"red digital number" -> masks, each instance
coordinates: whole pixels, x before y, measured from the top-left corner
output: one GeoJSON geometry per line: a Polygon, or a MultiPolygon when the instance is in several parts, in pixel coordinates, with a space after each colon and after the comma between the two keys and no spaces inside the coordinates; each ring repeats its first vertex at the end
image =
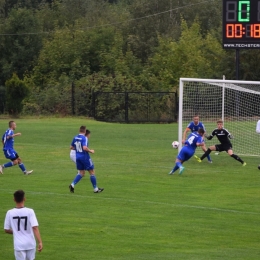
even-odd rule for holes
{"type": "Polygon", "coordinates": [[[254,24],[253,27],[253,33],[252,33],[254,38],[260,38],[260,24],[254,24]]]}
{"type": "Polygon", "coordinates": [[[227,24],[226,27],[226,37],[229,38],[242,38],[243,34],[242,28],[243,28],[242,24],[227,24]]]}
{"type": "Polygon", "coordinates": [[[235,29],[235,38],[242,38],[243,34],[242,29],[243,28],[242,24],[236,24],[234,25],[235,29]]]}
{"type": "Polygon", "coordinates": [[[226,27],[226,37],[229,38],[234,38],[235,34],[234,29],[234,24],[227,24],[226,27]]]}

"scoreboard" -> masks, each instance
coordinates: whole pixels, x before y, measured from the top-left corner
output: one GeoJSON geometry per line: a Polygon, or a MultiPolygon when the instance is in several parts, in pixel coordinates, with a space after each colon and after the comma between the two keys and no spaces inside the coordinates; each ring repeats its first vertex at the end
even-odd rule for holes
{"type": "Polygon", "coordinates": [[[242,49],[260,48],[260,0],[223,0],[223,48],[228,49],[242,49]]]}

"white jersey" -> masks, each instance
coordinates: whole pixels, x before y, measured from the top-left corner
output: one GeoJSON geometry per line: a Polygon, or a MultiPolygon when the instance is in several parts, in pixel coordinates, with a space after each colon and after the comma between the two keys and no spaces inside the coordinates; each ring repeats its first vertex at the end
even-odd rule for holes
{"type": "Polygon", "coordinates": [[[260,134],[260,119],[257,123],[256,128],[256,133],[260,134]]]}
{"type": "Polygon", "coordinates": [[[32,227],[37,226],[38,226],[38,222],[35,214],[33,209],[32,209],[24,207],[22,208],[15,208],[8,211],[5,218],[4,227],[7,230],[12,229],[13,233],[14,247],[14,249],[18,251],[25,250],[30,250],[35,248],[36,247],[36,243],[32,227]]]}
{"type": "Polygon", "coordinates": [[[76,163],[76,150],[71,150],[70,153],[70,157],[73,162],[76,163]]]}

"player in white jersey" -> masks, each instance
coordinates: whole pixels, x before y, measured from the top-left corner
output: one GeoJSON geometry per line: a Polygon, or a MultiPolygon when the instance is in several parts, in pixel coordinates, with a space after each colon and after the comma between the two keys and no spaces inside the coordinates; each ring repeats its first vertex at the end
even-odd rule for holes
{"type": "Polygon", "coordinates": [[[14,200],[16,204],[16,207],[10,210],[8,210],[5,218],[4,227],[5,232],[9,234],[13,234],[14,248],[15,260],[34,260],[35,258],[36,245],[35,236],[38,242],[38,251],[41,252],[43,247],[42,241],[38,227],[38,222],[34,210],[26,207],[24,207],[25,199],[25,194],[23,190],[17,190],[14,194],[14,200]]]}
{"type": "Polygon", "coordinates": [[[260,121],[259,119],[256,125],[256,133],[260,134],[260,121]]]}

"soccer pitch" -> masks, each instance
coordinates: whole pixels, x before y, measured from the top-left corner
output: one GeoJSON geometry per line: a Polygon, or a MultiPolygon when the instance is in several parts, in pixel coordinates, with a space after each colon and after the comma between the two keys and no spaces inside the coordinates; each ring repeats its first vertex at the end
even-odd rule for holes
{"type": "MultiPolygon", "coordinates": [[[[260,171],[256,168],[260,162],[259,158],[240,156],[248,163],[245,167],[224,153],[217,156],[212,153],[213,165],[204,160],[201,164],[192,159],[184,164],[185,168],[183,175],[167,175],[174,163],[178,151],[170,146],[173,140],[178,140],[177,124],[112,124],[77,118],[53,118],[49,119],[17,119],[17,132],[22,132],[21,136],[15,137],[15,148],[28,170],[33,169],[33,175],[23,176],[18,166],[6,169],[0,177],[0,191],[1,201],[0,214],[2,221],[2,229],[6,211],[14,206],[12,193],[18,189],[24,189],[26,193],[26,206],[34,209],[38,219],[44,247],[42,252],[36,254],[36,259],[56,260],[119,259],[186,259],[249,259],[260,259],[260,171]],[[105,188],[104,192],[95,195],[87,174],[75,187],[75,193],[71,194],[68,187],[76,174],[75,166],[69,157],[69,147],[73,136],[77,134],[80,125],[86,125],[91,131],[90,148],[96,150],[92,157],[95,166],[98,185],[105,188]]],[[[3,232],[0,236],[1,259],[7,260],[14,259],[12,236],[3,232]]],[[[0,127],[2,135],[7,128],[8,119],[0,120],[0,127]]],[[[6,163],[3,153],[0,153],[0,164],[6,163]]],[[[202,153],[199,147],[196,152],[202,153]]]]}

